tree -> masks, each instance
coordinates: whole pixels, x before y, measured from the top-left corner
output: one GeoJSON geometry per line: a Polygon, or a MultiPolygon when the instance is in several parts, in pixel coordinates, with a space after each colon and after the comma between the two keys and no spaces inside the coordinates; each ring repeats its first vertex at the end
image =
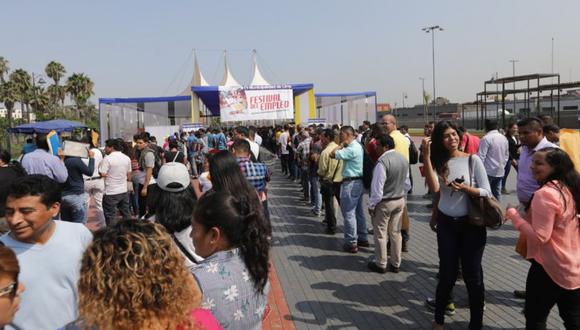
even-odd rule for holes
{"type": "Polygon", "coordinates": [[[29,97],[30,103],[34,111],[35,115],[37,119],[46,117],[49,106],[49,98],[47,94],[44,89],[40,86],[33,86],[29,93],[31,93],[29,97]]]}
{"type": "Polygon", "coordinates": [[[62,78],[66,73],[66,71],[63,65],[55,61],[51,61],[45,68],[45,72],[47,76],[53,79],[55,88],[53,89],[54,95],[58,97],[57,100],[61,100],[61,106],[64,106],[64,101],[65,95],[64,90],[61,94],[59,83],[62,78]]]}
{"type": "Polygon", "coordinates": [[[66,90],[73,100],[77,109],[78,119],[81,120],[83,110],[88,110],[88,101],[90,97],[94,94],[93,92],[94,84],[89,77],[82,73],[73,73],[67,80],[66,86],[66,90]]]}
{"type": "Polygon", "coordinates": [[[27,122],[30,122],[30,113],[28,107],[31,94],[30,90],[32,89],[32,79],[29,73],[22,69],[18,69],[10,74],[10,80],[14,82],[18,91],[18,100],[21,104],[23,110],[26,109],[27,117],[27,122]]]}
{"type": "Polygon", "coordinates": [[[0,56],[0,83],[5,83],[5,79],[4,77],[9,71],[9,65],[8,67],[9,62],[4,57],[0,56]]]}
{"type": "MultiPolygon", "coordinates": [[[[19,92],[16,84],[12,81],[8,81],[0,84],[0,102],[3,103],[7,110],[7,117],[6,115],[7,123],[7,128],[12,127],[12,120],[14,104],[18,102],[19,92]]],[[[8,138],[7,141],[7,149],[10,150],[10,143],[8,138]]],[[[6,129],[2,129],[3,132],[6,132],[6,129]]]]}

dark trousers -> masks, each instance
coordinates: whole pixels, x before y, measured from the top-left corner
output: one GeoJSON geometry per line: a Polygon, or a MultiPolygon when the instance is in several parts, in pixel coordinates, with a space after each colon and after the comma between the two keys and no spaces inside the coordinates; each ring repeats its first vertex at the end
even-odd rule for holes
{"type": "Polygon", "coordinates": [[[305,201],[310,201],[310,181],[309,174],[307,169],[305,170],[301,168],[300,171],[301,186],[302,186],[304,198],[305,201]]]}
{"type": "Polygon", "coordinates": [[[559,313],[564,323],[565,329],[580,329],[580,289],[572,290],[568,290],[561,287],[550,278],[542,266],[533,259],[532,264],[527,277],[526,286],[525,316],[526,318],[526,329],[546,329],[546,321],[549,314],[554,305],[558,304],[559,313]]]}
{"type": "Polygon", "coordinates": [[[137,193],[139,197],[139,218],[146,214],[148,210],[152,208],[150,204],[155,200],[155,194],[157,193],[157,189],[158,189],[156,184],[152,184],[148,185],[147,194],[144,198],[141,194],[142,188],[143,190],[144,185],[140,184],[139,183],[139,188],[137,193]]]}
{"type": "MultiPolygon", "coordinates": [[[[512,164],[512,160],[510,157],[507,162],[505,167],[505,171],[504,176],[502,182],[502,189],[504,189],[505,191],[506,186],[506,182],[508,177],[511,170],[512,164]]],[[[517,168],[515,168],[516,170],[517,172],[517,168]]]]}
{"type": "Polygon", "coordinates": [[[289,155],[287,154],[281,154],[280,156],[282,171],[283,174],[289,174],[289,155]]]}
{"type": "Polygon", "coordinates": [[[470,309],[470,318],[469,329],[481,329],[483,316],[484,292],[483,274],[481,262],[486,242],[486,231],[485,227],[474,226],[467,223],[467,217],[457,218],[450,217],[439,211],[437,215],[437,235],[439,262],[439,271],[440,277],[436,291],[436,300],[435,321],[439,324],[444,324],[444,311],[457,278],[459,263],[461,261],[463,277],[468,292],[470,309]]]}
{"type": "Polygon", "coordinates": [[[264,215],[265,217],[266,223],[268,230],[270,236],[272,231],[271,225],[270,214],[268,206],[268,200],[264,200],[262,203],[264,215]]]}
{"type": "Polygon", "coordinates": [[[103,211],[105,219],[106,225],[108,226],[113,223],[117,218],[118,211],[120,212],[124,220],[130,219],[130,213],[129,198],[128,193],[121,193],[123,194],[109,195],[103,195],[103,211]]]}
{"type": "Polygon", "coordinates": [[[332,230],[336,230],[336,217],[334,203],[334,199],[337,199],[337,201],[340,201],[340,187],[341,183],[337,182],[333,182],[321,181],[321,192],[324,205],[325,209],[325,219],[327,224],[327,228],[332,230]]]}

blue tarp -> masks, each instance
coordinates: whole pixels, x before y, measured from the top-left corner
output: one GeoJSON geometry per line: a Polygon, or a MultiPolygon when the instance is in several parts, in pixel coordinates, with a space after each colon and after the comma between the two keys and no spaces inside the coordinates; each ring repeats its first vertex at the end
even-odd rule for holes
{"type": "Polygon", "coordinates": [[[87,126],[81,123],[73,121],[65,120],[50,120],[41,122],[31,123],[20,125],[13,128],[8,128],[8,132],[15,133],[31,134],[36,133],[48,133],[53,130],[58,133],[65,132],[70,132],[78,128],[87,128],[87,126]]]}

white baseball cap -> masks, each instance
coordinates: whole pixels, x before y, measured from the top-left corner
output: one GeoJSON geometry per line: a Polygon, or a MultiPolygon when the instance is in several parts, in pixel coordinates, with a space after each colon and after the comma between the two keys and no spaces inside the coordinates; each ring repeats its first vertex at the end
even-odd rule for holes
{"type": "Polygon", "coordinates": [[[172,192],[180,192],[184,190],[189,186],[191,182],[189,174],[187,168],[184,164],[175,162],[167,163],[160,168],[157,179],[157,184],[160,189],[165,191],[172,192]]]}

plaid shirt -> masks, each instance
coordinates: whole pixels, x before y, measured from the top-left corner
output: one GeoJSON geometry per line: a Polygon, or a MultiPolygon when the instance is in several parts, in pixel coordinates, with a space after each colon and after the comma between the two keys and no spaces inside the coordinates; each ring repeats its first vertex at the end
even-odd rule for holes
{"type": "Polygon", "coordinates": [[[252,162],[249,157],[238,157],[237,160],[241,170],[243,174],[251,184],[255,187],[257,191],[261,193],[266,191],[266,182],[270,181],[271,173],[270,169],[263,163],[252,162]]]}

